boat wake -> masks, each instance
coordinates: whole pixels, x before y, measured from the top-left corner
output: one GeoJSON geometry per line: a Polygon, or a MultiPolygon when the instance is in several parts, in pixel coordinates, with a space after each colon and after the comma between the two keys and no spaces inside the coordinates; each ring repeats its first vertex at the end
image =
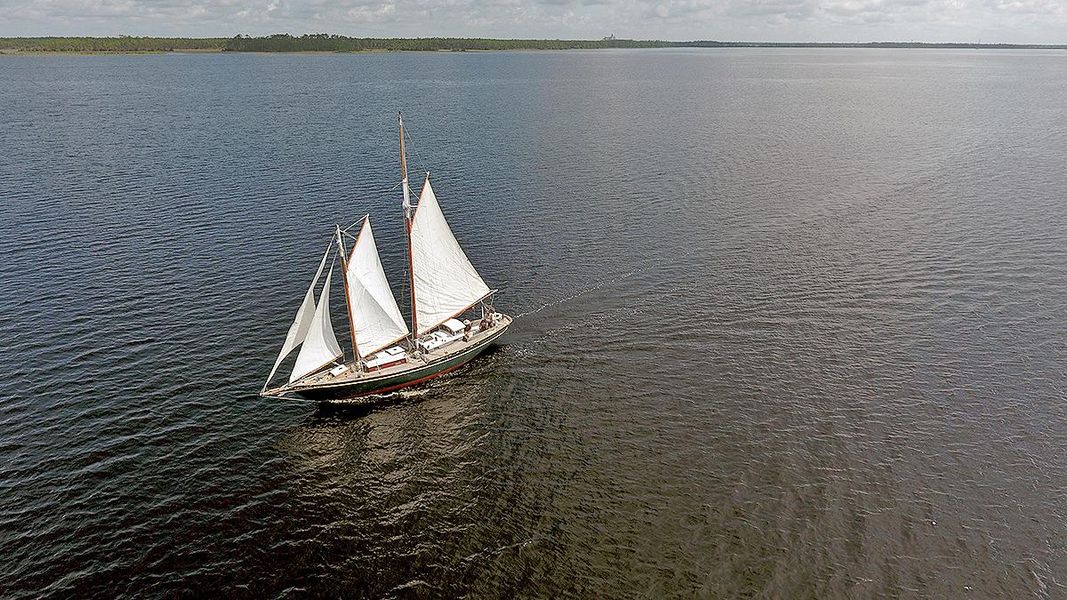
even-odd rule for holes
{"type": "Polygon", "coordinates": [[[382,394],[372,394],[347,398],[333,398],[318,401],[322,404],[348,406],[372,405],[378,403],[398,402],[420,398],[429,392],[428,388],[407,388],[382,394]]]}

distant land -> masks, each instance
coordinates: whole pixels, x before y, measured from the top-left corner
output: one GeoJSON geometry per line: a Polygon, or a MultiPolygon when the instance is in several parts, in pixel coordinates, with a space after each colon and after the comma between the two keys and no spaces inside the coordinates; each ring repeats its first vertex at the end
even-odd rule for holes
{"type": "Polygon", "coordinates": [[[550,50],[632,48],[929,48],[952,49],[1067,49],[1067,45],[897,42],[867,42],[857,43],[811,42],[673,41],[619,39],[614,36],[597,40],[453,38],[360,38],[323,34],[310,34],[299,36],[278,34],[262,37],[237,36],[230,38],[181,38],[125,36],[113,37],[18,37],[0,38],[0,53],[127,53],[189,51],[214,52],[328,52],[550,50]]]}

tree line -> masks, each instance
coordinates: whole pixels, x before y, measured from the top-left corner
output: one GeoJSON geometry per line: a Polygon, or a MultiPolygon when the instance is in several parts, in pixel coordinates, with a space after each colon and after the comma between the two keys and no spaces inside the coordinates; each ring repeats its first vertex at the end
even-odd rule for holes
{"type": "Polygon", "coordinates": [[[228,38],[175,38],[120,36],[118,37],[36,37],[0,38],[0,49],[28,52],[114,52],[118,53],[141,52],[163,52],[179,50],[223,50],[228,38]]]}
{"type": "Polygon", "coordinates": [[[905,42],[829,43],[818,42],[796,43],[787,42],[671,41],[621,39],[612,37],[595,40],[456,38],[361,38],[324,34],[308,34],[299,36],[276,34],[259,37],[238,35],[232,38],[172,38],[125,36],[113,37],[42,37],[0,38],[0,51],[37,52],[112,52],[118,53],[184,51],[277,52],[445,51],[609,49],[614,48],[660,48],[679,47],[702,48],[755,47],[770,48],[931,48],[961,49],[968,48],[999,49],[1067,49],[1067,45],[937,43],[905,42]]]}
{"type": "Polygon", "coordinates": [[[678,44],[673,42],[628,40],[617,39],[587,40],[492,39],[488,38],[360,38],[323,34],[310,34],[299,36],[277,34],[263,37],[251,37],[237,36],[228,40],[224,49],[231,51],[284,52],[312,51],[331,52],[387,51],[455,51],[478,50],[543,50],[666,47],[678,44]]]}

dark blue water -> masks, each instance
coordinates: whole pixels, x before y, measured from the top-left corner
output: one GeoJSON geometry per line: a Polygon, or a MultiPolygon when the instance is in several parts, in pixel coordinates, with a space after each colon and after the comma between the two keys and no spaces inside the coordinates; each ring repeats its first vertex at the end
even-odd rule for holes
{"type": "Polygon", "coordinates": [[[314,596],[379,597],[1059,598],[1067,594],[1067,55],[1059,51],[737,50],[325,55],[19,56],[0,59],[0,593],[5,597],[314,596]],[[521,314],[503,346],[458,374],[372,410],[321,407],[256,398],[333,224],[372,214],[385,267],[399,286],[403,262],[395,120],[399,108],[413,138],[412,171],[433,170],[436,191],[462,243],[508,313],[521,314]]]}

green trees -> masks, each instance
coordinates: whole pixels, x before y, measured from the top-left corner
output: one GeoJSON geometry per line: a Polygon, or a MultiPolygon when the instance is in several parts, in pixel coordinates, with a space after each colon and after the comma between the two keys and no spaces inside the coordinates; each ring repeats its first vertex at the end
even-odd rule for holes
{"type": "Polygon", "coordinates": [[[119,37],[44,37],[26,38],[0,38],[0,49],[30,52],[116,52],[120,53],[141,52],[159,52],[177,50],[223,50],[226,38],[166,38],[121,36],[119,37]]]}

